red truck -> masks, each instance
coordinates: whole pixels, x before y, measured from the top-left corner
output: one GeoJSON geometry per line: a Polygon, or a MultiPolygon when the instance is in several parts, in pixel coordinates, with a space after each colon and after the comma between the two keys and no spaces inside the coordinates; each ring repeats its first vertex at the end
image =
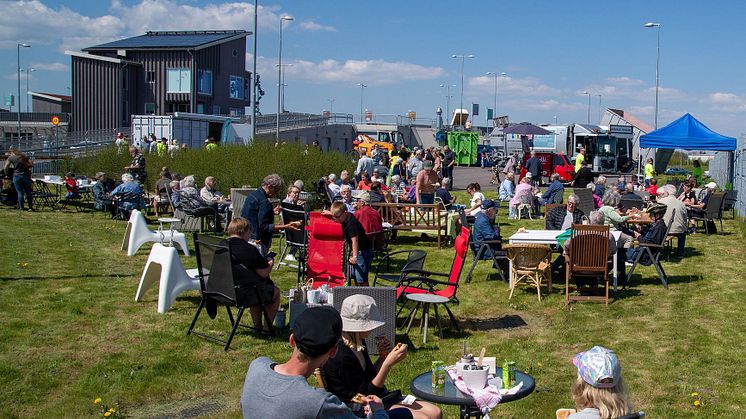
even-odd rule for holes
{"type": "MultiPolygon", "coordinates": [[[[573,164],[564,153],[542,152],[536,151],[536,157],[540,159],[542,164],[542,178],[544,179],[544,183],[548,183],[549,176],[553,173],[558,173],[560,177],[560,181],[564,183],[568,183],[573,181],[575,173],[573,164]]],[[[526,174],[525,162],[531,157],[529,153],[525,153],[523,157],[523,164],[520,171],[519,182],[526,174]]]]}

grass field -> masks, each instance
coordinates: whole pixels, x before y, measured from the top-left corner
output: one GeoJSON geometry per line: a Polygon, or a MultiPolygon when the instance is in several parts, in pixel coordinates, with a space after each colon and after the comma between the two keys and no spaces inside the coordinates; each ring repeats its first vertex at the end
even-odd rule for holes
{"type": "MultiPolygon", "coordinates": [[[[286,333],[273,339],[241,331],[227,353],[218,345],[185,333],[198,302],[198,292],[183,293],[166,315],[156,313],[157,292],[151,289],[144,302],[134,303],[134,296],[150,245],[146,245],[131,259],[119,249],[125,225],[101,214],[45,211],[28,213],[0,207],[0,387],[0,417],[80,417],[100,415],[92,400],[99,396],[109,403],[119,402],[123,413],[132,417],[240,417],[239,399],[247,366],[256,357],[264,354],[282,362],[290,352],[286,333]]],[[[455,362],[465,339],[474,352],[486,346],[487,354],[516,361],[518,368],[534,374],[537,385],[535,393],[520,401],[497,406],[492,417],[550,418],[558,407],[572,407],[569,390],[577,372],[570,361],[575,353],[598,344],[617,350],[634,405],[653,418],[718,417],[746,417],[746,376],[743,361],[746,350],[746,328],[742,317],[746,282],[744,228],[734,221],[726,220],[725,233],[716,236],[694,235],[687,238],[687,258],[665,263],[671,287],[665,291],[651,267],[641,268],[632,285],[606,308],[602,304],[575,303],[568,309],[564,304],[563,279],[555,279],[554,291],[539,303],[533,290],[524,287],[509,301],[508,288],[486,262],[480,263],[470,284],[462,284],[454,311],[465,327],[461,334],[449,329],[442,340],[435,337],[425,346],[414,328],[408,337],[400,331],[397,339],[410,345],[410,355],[394,369],[387,385],[408,392],[410,379],[427,369],[433,359],[455,362]],[[701,406],[694,407],[692,392],[700,393],[701,406]]],[[[403,234],[393,249],[420,248],[428,250],[426,269],[448,271],[452,258],[452,248],[437,249],[434,240],[403,234]]],[[[214,322],[203,316],[197,326],[220,334],[228,331],[228,321],[223,311],[214,322]]],[[[506,222],[501,214],[504,238],[520,227],[541,228],[543,220],[506,222]]],[[[295,273],[285,268],[272,276],[284,291],[295,282],[295,273]]],[[[445,417],[458,417],[456,407],[444,407],[445,417]]],[[[181,257],[186,267],[195,267],[195,257],[181,257]]]]}

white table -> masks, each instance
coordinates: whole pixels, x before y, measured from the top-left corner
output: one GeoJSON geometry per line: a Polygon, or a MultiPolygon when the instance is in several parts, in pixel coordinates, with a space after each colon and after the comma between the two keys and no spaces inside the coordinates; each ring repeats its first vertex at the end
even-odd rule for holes
{"type": "Polygon", "coordinates": [[[404,294],[408,300],[416,302],[415,306],[409,314],[408,323],[406,333],[408,333],[418,310],[421,305],[423,306],[421,317],[420,327],[423,332],[423,343],[427,342],[428,321],[429,315],[429,308],[432,303],[435,308],[435,315],[440,338],[443,338],[439,314],[438,315],[437,304],[444,304],[448,302],[448,298],[439,295],[424,293],[426,294],[404,294]]]}
{"type": "MultiPolygon", "coordinates": [[[[556,237],[564,231],[560,230],[527,230],[524,232],[517,232],[510,236],[508,240],[509,244],[543,244],[548,245],[557,244],[556,237]]],[[[613,258],[613,289],[615,293],[617,289],[618,274],[617,271],[617,256],[615,251],[613,258]]],[[[615,241],[618,242],[621,232],[619,231],[610,231],[615,241]]],[[[509,264],[510,273],[509,280],[512,286],[512,261],[509,264]]]]}
{"type": "Polygon", "coordinates": [[[159,227],[157,231],[161,238],[160,243],[169,246],[173,246],[174,224],[178,222],[182,222],[182,220],[178,218],[163,217],[157,219],[159,223],[159,227]],[[165,242],[165,236],[163,232],[164,228],[164,223],[170,224],[169,228],[170,234],[168,243],[165,242]]]}

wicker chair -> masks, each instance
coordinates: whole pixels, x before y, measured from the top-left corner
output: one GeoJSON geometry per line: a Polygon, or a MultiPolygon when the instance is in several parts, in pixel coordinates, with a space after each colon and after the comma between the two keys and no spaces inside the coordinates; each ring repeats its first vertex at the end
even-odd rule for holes
{"type": "Polygon", "coordinates": [[[538,301],[541,301],[541,288],[542,280],[546,279],[547,288],[547,292],[550,293],[552,288],[551,277],[551,259],[552,252],[550,246],[546,245],[526,244],[518,244],[504,246],[508,258],[512,264],[510,294],[509,299],[511,299],[517,285],[523,280],[535,286],[537,290],[538,301]]]}
{"type": "Polygon", "coordinates": [[[565,296],[566,306],[571,301],[579,300],[604,302],[608,307],[609,281],[609,257],[608,253],[609,241],[609,226],[573,224],[572,233],[566,253],[566,285],[565,296]],[[603,275],[605,292],[603,296],[584,296],[570,295],[570,277],[597,277],[603,275]]]}

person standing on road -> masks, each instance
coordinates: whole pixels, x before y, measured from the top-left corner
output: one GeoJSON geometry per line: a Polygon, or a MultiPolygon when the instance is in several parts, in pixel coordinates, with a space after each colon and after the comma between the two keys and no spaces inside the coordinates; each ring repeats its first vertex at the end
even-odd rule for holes
{"type": "Polygon", "coordinates": [[[453,174],[453,169],[455,162],[455,155],[453,151],[452,151],[447,144],[443,149],[442,170],[442,178],[448,178],[452,181],[449,186],[449,190],[451,190],[454,181],[453,174]]]}
{"type": "Polygon", "coordinates": [[[585,148],[581,147],[579,150],[579,154],[576,156],[575,165],[575,172],[578,173],[582,167],[583,163],[585,160],[585,148]]]}

